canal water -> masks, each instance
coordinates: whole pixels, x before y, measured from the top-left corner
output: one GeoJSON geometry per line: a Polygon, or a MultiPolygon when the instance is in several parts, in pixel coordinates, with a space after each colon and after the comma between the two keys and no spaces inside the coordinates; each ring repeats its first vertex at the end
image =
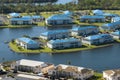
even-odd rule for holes
{"type": "MultiPolygon", "coordinates": [[[[112,46],[101,48],[89,50],[74,52],[68,53],[50,54],[46,53],[34,54],[25,54],[15,53],[11,51],[8,47],[8,44],[4,43],[13,39],[15,39],[21,37],[24,35],[28,35],[33,37],[34,36],[39,36],[41,32],[47,31],[45,30],[48,28],[44,27],[33,27],[31,28],[20,28],[10,29],[8,28],[0,29],[0,62],[16,60],[23,59],[30,59],[35,60],[48,62],[53,63],[56,65],[59,64],[67,64],[68,61],[70,61],[72,65],[81,66],[94,69],[94,70],[101,71],[108,69],[120,68],[120,44],[115,44],[112,46]]],[[[62,28],[58,27],[60,28],[55,28],[57,29],[62,28]]]]}

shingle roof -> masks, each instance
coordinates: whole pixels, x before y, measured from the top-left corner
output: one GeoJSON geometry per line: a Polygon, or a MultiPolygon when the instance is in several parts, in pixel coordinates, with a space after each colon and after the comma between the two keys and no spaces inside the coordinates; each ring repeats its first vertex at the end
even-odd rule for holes
{"type": "Polygon", "coordinates": [[[66,39],[60,39],[54,40],[50,40],[49,43],[53,44],[60,43],[71,42],[75,42],[78,41],[76,42],[81,41],[75,38],[68,38],[66,39]]]}
{"type": "Polygon", "coordinates": [[[104,13],[103,16],[120,16],[118,14],[106,13],[104,13]]]}
{"type": "Polygon", "coordinates": [[[28,44],[37,44],[37,42],[29,38],[22,37],[24,38],[20,38],[16,39],[19,40],[28,44]]]}
{"type": "Polygon", "coordinates": [[[79,18],[83,18],[90,19],[88,18],[92,19],[90,18],[94,19],[98,18],[101,19],[105,19],[105,17],[103,16],[95,16],[87,15],[83,15],[85,16],[82,16],[79,18]]]}
{"type": "Polygon", "coordinates": [[[33,19],[30,18],[12,18],[9,20],[14,21],[21,21],[19,20],[24,21],[29,21],[33,19]]]}
{"type": "Polygon", "coordinates": [[[99,39],[105,36],[111,36],[108,34],[96,34],[98,35],[94,35],[86,37],[85,38],[85,39],[92,40],[99,39]]]}
{"type": "Polygon", "coordinates": [[[47,36],[48,35],[61,33],[70,32],[67,30],[49,30],[49,31],[41,33],[41,35],[47,36]]]}
{"type": "Polygon", "coordinates": [[[37,15],[33,15],[31,16],[22,16],[22,18],[29,18],[33,19],[38,18],[44,18],[41,16],[37,15]]]}
{"type": "Polygon", "coordinates": [[[113,69],[115,70],[110,70],[102,71],[105,73],[109,76],[113,76],[120,75],[120,69],[113,69]]]}
{"type": "Polygon", "coordinates": [[[94,28],[98,28],[94,26],[89,26],[83,27],[77,26],[79,27],[74,27],[73,26],[72,31],[84,30],[94,28]]]}
{"type": "Polygon", "coordinates": [[[57,15],[53,15],[46,19],[49,20],[61,20],[72,19],[70,17],[64,14],[55,14],[57,15]]]}
{"type": "Polygon", "coordinates": [[[120,25],[120,21],[116,21],[118,22],[106,23],[108,24],[103,24],[103,26],[110,27],[114,27],[118,25],[120,25]]]}

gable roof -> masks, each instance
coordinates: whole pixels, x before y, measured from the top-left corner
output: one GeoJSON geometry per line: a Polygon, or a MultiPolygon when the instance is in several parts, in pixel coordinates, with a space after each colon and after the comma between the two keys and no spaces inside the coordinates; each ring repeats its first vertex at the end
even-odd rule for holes
{"type": "Polygon", "coordinates": [[[87,26],[83,27],[77,26],[79,27],[74,27],[73,26],[72,31],[76,31],[83,30],[94,29],[98,27],[92,26],[87,26]]]}
{"type": "Polygon", "coordinates": [[[103,26],[110,27],[114,27],[118,25],[120,25],[120,21],[118,21],[114,22],[105,24],[103,24],[103,26]]]}
{"type": "Polygon", "coordinates": [[[111,34],[120,36],[120,31],[114,31],[116,32],[112,32],[111,34]]]}
{"type": "Polygon", "coordinates": [[[10,21],[31,21],[33,19],[29,18],[11,18],[10,21]]]}

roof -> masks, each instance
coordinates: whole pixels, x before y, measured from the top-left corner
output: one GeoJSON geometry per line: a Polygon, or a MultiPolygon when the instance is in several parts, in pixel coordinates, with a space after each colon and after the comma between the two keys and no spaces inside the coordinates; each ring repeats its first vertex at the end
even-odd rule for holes
{"type": "Polygon", "coordinates": [[[23,38],[18,38],[17,40],[24,42],[28,44],[39,44],[37,42],[29,38],[21,37],[23,38]]]}
{"type": "Polygon", "coordinates": [[[106,13],[104,13],[103,16],[115,16],[113,17],[118,16],[120,16],[118,14],[106,13]]]}
{"type": "Polygon", "coordinates": [[[35,15],[31,15],[33,16],[22,16],[22,18],[29,18],[34,19],[39,18],[43,18],[43,16],[35,15]]]}
{"type": "Polygon", "coordinates": [[[67,20],[65,19],[69,20],[72,19],[70,17],[64,14],[55,14],[57,15],[53,15],[46,19],[49,20],[67,20]]]}
{"type": "Polygon", "coordinates": [[[92,40],[99,39],[105,36],[111,36],[108,34],[96,34],[98,35],[94,35],[86,37],[85,38],[85,39],[92,40]]]}
{"type": "Polygon", "coordinates": [[[116,23],[116,21],[120,21],[120,17],[113,17],[112,20],[114,20],[116,23]]]}
{"type": "Polygon", "coordinates": [[[37,80],[43,79],[41,80],[45,79],[44,80],[48,78],[46,78],[38,76],[29,75],[25,74],[18,74],[17,77],[27,78],[37,80]]]}
{"type": "Polygon", "coordinates": [[[14,21],[31,21],[33,19],[29,18],[12,18],[9,20],[14,21]]]}
{"type": "Polygon", "coordinates": [[[72,31],[85,30],[93,28],[98,28],[94,26],[87,26],[83,27],[77,26],[75,27],[74,28],[73,26],[72,31]]]}
{"type": "Polygon", "coordinates": [[[54,34],[65,33],[66,31],[66,33],[70,31],[66,30],[49,30],[49,31],[41,33],[41,35],[47,36],[50,35],[54,34]]]}
{"type": "Polygon", "coordinates": [[[112,32],[111,34],[115,35],[119,35],[120,37],[120,31],[115,31],[117,32],[112,32]]]}
{"type": "Polygon", "coordinates": [[[103,24],[103,26],[110,27],[114,27],[118,25],[120,25],[120,21],[116,21],[118,22],[106,23],[108,24],[103,24]]]}
{"type": "Polygon", "coordinates": [[[92,14],[100,15],[104,13],[102,10],[97,9],[92,11],[94,13],[92,14]]]}
{"type": "Polygon", "coordinates": [[[68,15],[72,15],[74,13],[68,10],[66,10],[65,12],[64,10],[64,14],[68,15]]]}
{"type": "Polygon", "coordinates": [[[120,69],[113,69],[115,70],[110,70],[102,71],[105,73],[109,76],[111,76],[120,75],[120,69]]]}
{"type": "Polygon", "coordinates": [[[39,66],[43,67],[47,65],[44,63],[45,62],[31,60],[23,59],[20,60],[16,63],[19,65],[34,67],[39,66]]]}
{"type": "Polygon", "coordinates": [[[14,13],[16,12],[8,14],[13,17],[17,17],[21,15],[18,13],[14,13]]]}
{"type": "Polygon", "coordinates": [[[49,43],[54,44],[60,43],[71,42],[76,42],[77,41],[78,42],[79,41],[80,43],[79,39],[73,38],[69,38],[65,39],[62,39],[50,40],[49,43]]]}
{"type": "Polygon", "coordinates": [[[70,71],[71,68],[72,70],[71,69],[72,73],[74,71],[80,73],[85,73],[89,71],[93,71],[92,70],[87,68],[75,66],[62,64],[60,64],[56,67],[60,67],[61,65],[62,70],[68,71],[66,70],[70,71]],[[68,70],[68,68],[69,68],[69,69],[68,70]]]}
{"type": "Polygon", "coordinates": [[[97,16],[93,15],[95,16],[87,15],[83,15],[85,16],[82,16],[79,18],[83,18],[90,19],[88,18],[97,19],[95,18],[99,19],[97,18],[101,19],[105,19],[105,17],[103,16],[97,16]]]}

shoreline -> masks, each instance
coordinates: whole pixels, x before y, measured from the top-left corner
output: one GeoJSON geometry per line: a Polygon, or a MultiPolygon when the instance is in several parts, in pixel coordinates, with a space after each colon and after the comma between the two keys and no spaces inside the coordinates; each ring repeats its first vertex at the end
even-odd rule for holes
{"type": "Polygon", "coordinates": [[[23,53],[30,54],[34,54],[47,53],[53,54],[58,53],[68,53],[80,51],[86,50],[95,49],[99,48],[106,47],[114,45],[114,43],[107,44],[96,46],[88,46],[77,48],[66,49],[60,50],[53,49],[55,50],[53,50],[49,48],[45,48],[41,49],[41,48],[36,50],[32,50],[22,49],[20,50],[19,48],[15,43],[9,42],[9,45],[8,43],[10,50],[11,50],[16,53],[21,53],[25,54],[23,53]]]}

